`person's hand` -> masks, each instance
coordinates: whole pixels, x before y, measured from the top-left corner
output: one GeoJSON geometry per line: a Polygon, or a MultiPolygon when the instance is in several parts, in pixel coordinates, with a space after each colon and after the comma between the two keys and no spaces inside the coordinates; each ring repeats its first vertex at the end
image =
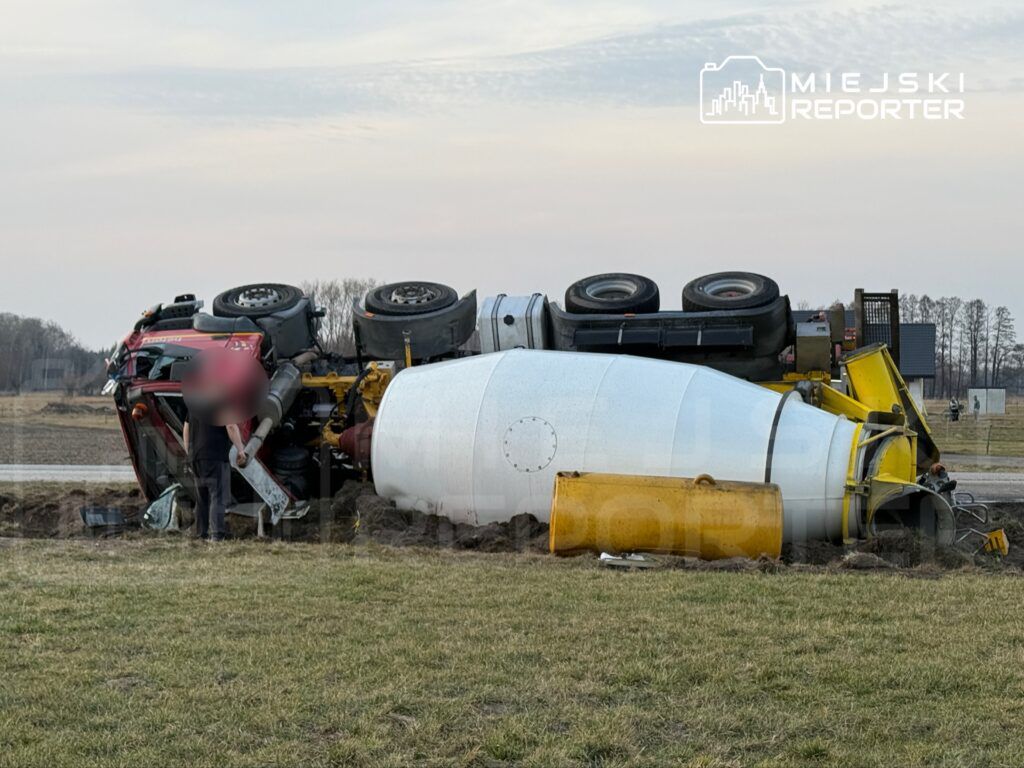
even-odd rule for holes
{"type": "Polygon", "coordinates": [[[248,458],[247,454],[243,451],[238,451],[236,457],[236,462],[237,466],[241,468],[246,466],[248,462],[248,458]]]}

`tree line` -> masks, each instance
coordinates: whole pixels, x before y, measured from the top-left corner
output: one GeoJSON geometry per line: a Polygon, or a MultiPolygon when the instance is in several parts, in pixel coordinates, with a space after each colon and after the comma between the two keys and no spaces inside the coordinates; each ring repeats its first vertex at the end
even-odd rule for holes
{"type": "Polygon", "coordinates": [[[360,299],[371,289],[382,284],[374,279],[346,278],[342,279],[303,281],[300,286],[304,293],[312,298],[315,305],[325,310],[325,314],[321,321],[319,336],[321,344],[326,351],[350,356],[355,354],[355,340],[353,328],[353,303],[360,299]]]}
{"type": "MultiPolygon", "coordinates": [[[[70,333],[54,322],[0,312],[0,392],[18,393],[35,389],[64,390],[69,394],[99,391],[105,379],[105,360],[111,350],[99,351],[87,349],[70,333]]],[[[327,311],[321,322],[320,337],[324,350],[353,356],[355,348],[352,320],[353,302],[381,283],[372,279],[347,278],[340,280],[315,280],[301,283],[302,290],[313,298],[316,304],[327,311]]]]}
{"type": "Polygon", "coordinates": [[[1006,388],[1019,394],[1024,383],[1024,345],[1017,342],[1014,317],[1006,306],[991,306],[979,298],[967,300],[955,296],[933,299],[927,295],[903,294],[900,298],[900,316],[903,323],[933,323],[936,328],[936,375],[931,384],[930,396],[943,398],[964,394],[969,387],[1006,388]]]}
{"type": "Polygon", "coordinates": [[[104,355],[100,352],[86,349],[69,333],[53,322],[6,313],[0,313],[0,391],[17,392],[27,389],[63,389],[70,393],[93,390],[101,386],[104,376],[104,355]]]}

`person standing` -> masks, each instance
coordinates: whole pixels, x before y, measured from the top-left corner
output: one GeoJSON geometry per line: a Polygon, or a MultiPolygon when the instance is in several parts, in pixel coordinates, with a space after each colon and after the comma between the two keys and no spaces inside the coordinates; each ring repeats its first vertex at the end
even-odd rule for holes
{"type": "Polygon", "coordinates": [[[226,537],[225,515],[230,489],[230,472],[229,451],[233,444],[237,451],[236,463],[241,467],[245,466],[248,460],[239,427],[235,424],[221,426],[211,422],[198,413],[190,412],[188,421],[184,424],[183,435],[185,447],[196,485],[196,502],[195,513],[197,538],[220,542],[226,537]]]}
{"type": "Polygon", "coordinates": [[[980,400],[976,394],[974,397],[973,405],[974,417],[977,422],[980,414],[981,408],[980,400]]]}

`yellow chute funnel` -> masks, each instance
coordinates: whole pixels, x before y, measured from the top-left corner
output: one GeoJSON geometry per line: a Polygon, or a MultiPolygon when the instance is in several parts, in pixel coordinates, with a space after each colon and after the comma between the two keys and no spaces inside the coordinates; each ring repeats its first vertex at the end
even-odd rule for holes
{"type": "Polygon", "coordinates": [[[913,399],[887,347],[882,343],[876,343],[849,353],[843,357],[841,364],[846,373],[852,397],[870,409],[883,414],[893,414],[895,407],[905,414],[907,427],[912,430],[915,447],[915,463],[918,471],[925,471],[940,459],[940,454],[929,429],[926,418],[913,399]]]}
{"type": "Polygon", "coordinates": [[[556,477],[550,517],[549,548],[552,553],[567,553],[587,550],[617,553],[638,551],[699,557],[707,560],[741,556],[756,558],[762,555],[778,557],[781,550],[783,526],[782,496],[779,487],[773,484],[716,481],[706,474],[695,479],[594,473],[560,472],[556,477]]]}

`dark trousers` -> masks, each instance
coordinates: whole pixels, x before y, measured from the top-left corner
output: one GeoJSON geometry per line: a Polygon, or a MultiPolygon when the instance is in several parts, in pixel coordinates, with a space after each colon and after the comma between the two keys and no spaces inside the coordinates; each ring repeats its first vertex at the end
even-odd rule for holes
{"type": "Polygon", "coordinates": [[[230,490],[230,467],[227,461],[199,459],[192,464],[197,493],[195,512],[197,537],[206,538],[208,534],[213,540],[222,540],[225,535],[225,512],[230,490]]]}

